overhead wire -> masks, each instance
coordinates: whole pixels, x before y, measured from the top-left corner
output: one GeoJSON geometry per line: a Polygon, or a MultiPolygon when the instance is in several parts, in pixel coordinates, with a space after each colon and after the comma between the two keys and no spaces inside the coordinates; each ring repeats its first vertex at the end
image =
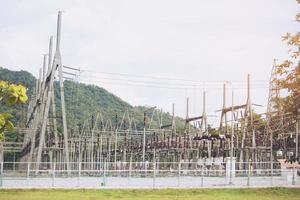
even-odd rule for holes
{"type": "MultiPolygon", "coordinates": [[[[121,73],[103,72],[87,70],[82,70],[82,73],[102,74],[112,75],[123,76],[129,76],[139,78],[145,78],[154,79],[165,80],[176,81],[193,82],[200,83],[207,82],[205,83],[211,82],[220,83],[224,83],[225,80],[211,81],[203,81],[190,79],[178,78],[162,77],[158,77],[145,75],[129,74],[125,73],[121,73]]],[[[256,80],[256,82],[269,82],[266,80],[256,80]]],[[[230,81],[233,82],[245,82],[243,81],[230,81]]]]}
{"type": "MultiPolygon", "coordinates": [[[[192,87],[202,87],[202,88],[206,86],[212,87],[213,86],[221,86],[220,82],[216,83],[212,83],[208,84],[206,82],[201,84],[192,84],[178,83],[162,82],[158,82],[143,80],[125,79],[118,78],[104,77],[86,76],[82,76],[82,79],[94,80],[102,80],[119,81],[126,82],[139,83],[157,85],[168,85],[173,86],[192,87]]],[[[267,86],[267,83],[263,84],[264,83],[260,83],[252,82],[251,85],[253,87],[262,87],[267,86]]],[[[248,85],[245,83],[235,83],[234,86],[237,87],[241,87],[241,86],[245,87],[248,85]]]]}
{"type": "MultiPolygon", "coordinates": [[[[212,81],[205,81],[189,79],[181,78],[161,77],[139,74],[117,73],[111,72],[107,72],[88,70],[84,70],[83,71],[81,67],[80,74],[81,78],[80,82],[91,84],[110,84],[126,86],[145,87],[151,88],[168,89],[176,90],[199,89],[218,89],[222,88],[222,83],[224,83],[224,80],[212,81]],[[129,78],[122,78],[124,77],[131,77],[129,78]],[[100,74],[103,76],[98,76],[100,74]]],[[[251,88],[260,89],[267,89],[269,81],[265,80],[251,80],[251,88]]],[[[234,89],[246,89],[247,85],[246,81],[240,81],[234,80],[236,81],[230,81],[234,89]]],[[[76,69],[78,67],[73,67],[63,66],[66,68],[76,69]]]]}
{"type": "MultiPolygon", "coordinates": [[[[194,85],[186,86],[167,84],[163,84],[159,85],[151,83],[141,83],[143,82],[135,83],[130,82],[132,81],[127,81],[108,79],[104,79],[109,81],[104,81],[95,79],[81,78],[81,82],[91,84],[112,84],[126,86],[148,87],[152,88],[156,88],[180,90],[194,89],[197,90],[203,90],[203,86],[197,85],[199,86],[192,86],[194,85]]],[[[218,89],[216,90],[222,89],[222,85],[218,86],[210,86],[206,84],[204,89],[218,89]]],[[[253,84],[252,88],[259,89],[267,89],[268,87],[263,85],[259,85],[255,86],[253,84]]],[[[246,84],[245,86],[235,86],[234,89],[245,89],[247,88],[246,84]]]]}

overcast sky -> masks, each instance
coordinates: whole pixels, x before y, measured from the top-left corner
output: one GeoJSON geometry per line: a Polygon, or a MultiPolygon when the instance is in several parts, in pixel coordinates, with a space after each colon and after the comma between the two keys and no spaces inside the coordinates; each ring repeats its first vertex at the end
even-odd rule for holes
{"type": "MultiPolygon", "coordinates": [[[[287,58],[288,48],[281,40],[281,36],[286,32],[292,32],[299,31],[299,26],[295,21],[295,14],[300,10],[295,0],[150,0],[130,0],[126,1],[102,0],[79,1],[53,0],[48,1],[28,0],[0,0],[0,66],[15,70],[28,70],[37,76],[38,70],[42,64],[42,54],[47,53],[49,36],[56,34],[56,26],[57,10],[65,11],[63,15],[61,47],[63,63],[68,66],[78,67],[82,70],[80,80],[97,84],[134,105],[154,105],[167,111],[171,111],[171,104],[175,103],[176,114],[185,116],[185,98],[190,96],[190,116],[199,115],[202,111],[202,97],[203,87],[207,92],[207,110],[209,114],[216,114],[215,110],[221,108],[222,82],[231,81],[235,91],[235,104],[241,104],[245,102],[245,84],[247,73],[251,74],[253,82],[251,93],[252,101],[265,106],[267,102],[267,86],[274,57],[280,59],[287,58]],[[106,74],[102,72],[111,73],[130,74],[135,76],[106,74]],[[164,77],[169,78],[164,80],[158,77],[164,77]]],[[[212,118],[209,122],[217,122],[219,118],[212,118]]],[[[231,100],[228,93],[227,103],[230,104],[231,100]]],[[[266,108],[258,108],[261,113],[266,108]]]]}

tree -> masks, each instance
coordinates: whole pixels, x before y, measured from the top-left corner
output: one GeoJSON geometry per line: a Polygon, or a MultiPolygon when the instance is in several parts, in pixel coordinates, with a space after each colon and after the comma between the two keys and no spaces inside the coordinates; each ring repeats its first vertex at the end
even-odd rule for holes
{"type": "MultiPolygon", "coordinates": [[[[276,66],[276,73],[279,77],[274,81],[278,88],[286,91],[286,96],[276,101],[279,107],[283,108],[284,111],[291,113],[295,116],[297,115],[297,109],[300,108],[300,63],[299,59],[300,53],[300,32],[292,34],[293,33],[287,33],[282,37],[284,42],[290,47],[289,52],[289,58],[285,60],[281,63],[276,66]]],[[[300,23],[300,12],[296,16],[296,21],[300,23]]],[[[297,0],[297,3],[300,4],[300,0],[297,0]]]]}
{"type": "MultiPolygon", "coordinates": [[[[26,102],[28,98],[26,92],[27,89],[22,85],[18,84],[13,84],[9,83],[6,81],[0,80],[0,105],[5,104],[8,106],[13,106],[17,104],[21,104],[26,102]]],[[[13,116],[11,114],[7,113],[0,113],[0,142],[4,140],[4,131],[7,130],[11,131],[15,128],[14,127],[13,123],[10,121],[13,116]]]]}

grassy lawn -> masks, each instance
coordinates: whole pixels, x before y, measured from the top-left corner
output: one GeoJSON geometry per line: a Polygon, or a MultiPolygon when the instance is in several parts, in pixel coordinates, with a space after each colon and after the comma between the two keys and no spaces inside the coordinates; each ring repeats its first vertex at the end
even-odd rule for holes
{"type": "Polygon", "coordinates": [[[173,200],[177,199],[184,200],[197,200],[201,199],[206,200],[216,200],[214,199],[223,200],[261,200],[259,199],[268,200],[300,200],[300,188],[291,189],[283,188],[270,188],[268,189],[177,189],[147,190],[106,190],[84,189],[65,190],[63,189],[51,189],[47,190],[39,189],[22,190],[18,189],[0,190],[0,200],[50,200],[94,200],[98,199],[113,200],[117,199],[130,200],[150,200],[154,199],[163,200],[173,200]]]}

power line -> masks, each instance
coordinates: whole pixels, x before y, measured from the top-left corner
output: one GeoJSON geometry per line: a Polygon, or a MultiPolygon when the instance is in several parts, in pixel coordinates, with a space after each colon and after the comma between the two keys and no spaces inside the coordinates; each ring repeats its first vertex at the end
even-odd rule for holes
{"type": "MultiPolygon", "coordinates": [[[[211,81],[204,81],[188,79],[178,78],[163,77],[159,77],[144,75],[131,74],[123,73],[104,72],[103,72],[87,70],[81,70],[82,75],[83,74],[85,73],[98,74],[104,74],[118,76],[123,76],[141,78],[157,79],[160,80],[178,81],[190,82],[201,83],[223,83],[227,80],[211,81]]],[[[267,83],[269,82],[266,80],[252,80],[252,82],[256,82],[267,83]]],[[[242,82],[246,82],[244,81],[230,81],[233,82],[237,82],[235,83],[242,82]]]]}
{"type": "MultiPolygon", "coordinates": [[[[85,78],[89,80],[93,79],[100,80],[104,79],[107,80],[131,82],[136,83],[141,83],[159,85],[166,85],[175,86],[200,87],[204,88],[205,87],[213,85],[215,86],[218,85],[222,85],[219,83],[221,82],[212,84],[213,83],[206,84],[208,83],[204,82],[201,84],[190,84],[178,83],[162,82],[158,82],[139,80],[128,79],[114,78],[104,77],[86,76],[80,76],[84,79],[85,78]]],[[[257,83],[252,83],[251,86],[254,87],[260,86],[263,87],[267,87],[267,84],[257,83]]],[[[236,86],[245,86],[246,88],[247,84],[245,83],[237,83],[233,85],[236,86]]]]}
{"type": "MultiPolygon", "coordinates": [[[[220,86],[208,87],[208,85],[200,86],[196,87],[195,85],[194,88],[191,84],[189,87],[171,87],[167,86],[153,85],[145,83],[146,84],[140,83],[142,84],[136,83],[117,82],[115,82],[119,80],[113,80],[109,79],[109,81],[96,80],[86,79],[82,79],[81,77],[81,82],[85,83],[96,84],[113,84],[125,86],[131,86],[144,87],[157,88],[168,89],[181,90],[194,89],[198,90],[209,89],[214,89],[218,90],[223,88],[222,87],[220,84],[220,86]]],[[[259,86],[261,87],[253,87],[251,88],[260,89],[267,89],[267,87],[259,86]]],[[[245,87],[234,87],[235,91],[237,89],[246,89],[246,85],[245,87]]]]}

